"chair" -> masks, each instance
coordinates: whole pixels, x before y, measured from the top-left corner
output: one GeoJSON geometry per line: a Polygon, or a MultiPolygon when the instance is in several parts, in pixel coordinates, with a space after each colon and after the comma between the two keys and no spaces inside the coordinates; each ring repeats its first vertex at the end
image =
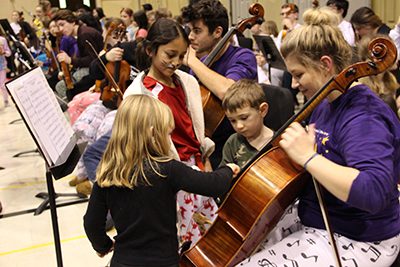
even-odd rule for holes
{"type": "Polygon", "coordinates": [[[264,84],[260,84],[266,96],[267,101],[269,105],[268,113],[264,119],[264,124],[268,127],[275,131],[277,131],[294,113],[294,109],[295,105],[293,97],[290,91],[286,88],[270,85],[264,84]]]}
{"type": "Polygon", "coordinates": [[[240,47],[247,48],[251,50],[253,49],[253,40],[250,38],[248,38],[244,36],[237,36],[238,42],[240,47]]]}

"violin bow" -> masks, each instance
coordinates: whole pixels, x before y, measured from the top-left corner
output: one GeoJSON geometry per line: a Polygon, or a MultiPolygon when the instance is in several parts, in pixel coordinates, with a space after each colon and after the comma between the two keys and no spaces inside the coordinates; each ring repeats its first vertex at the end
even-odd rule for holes
{"type": "Polygon", "coordinates": [[[91,48],[97,57],[100,62],[106,73],[109,77],[113,84],[117,93],[122,97],[123,97],[123,94],[118,85],[113,77],[113,76],[106,67],[106,66],[102,60],[101,59],[99,55],[96,51],[92,44],[87,40],[86,41],[86,42],[91,48]]]}

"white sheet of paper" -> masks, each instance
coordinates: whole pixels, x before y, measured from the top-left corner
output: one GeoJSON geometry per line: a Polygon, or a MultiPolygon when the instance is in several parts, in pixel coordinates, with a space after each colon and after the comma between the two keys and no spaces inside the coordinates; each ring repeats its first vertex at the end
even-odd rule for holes
{"type": "Polygon", "coordinates": [[[6,85],[14,99],[24,118],[39,144],[41,151],[43,152],[47,162],[51,165],[55,164],[69,143],[74,133],[71,127],[65,117],[57,101],[53,92],[49,86],[41,68],[35,68],[29,72],[6,84],[6,85]]]}

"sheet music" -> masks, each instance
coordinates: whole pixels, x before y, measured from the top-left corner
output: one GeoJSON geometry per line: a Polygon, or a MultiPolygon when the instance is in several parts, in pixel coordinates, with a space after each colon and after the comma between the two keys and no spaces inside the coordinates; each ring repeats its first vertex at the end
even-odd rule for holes
{"type": "Polygon", "coordinates": [[[35,138],[38,142],[41,150],[50,166],[54,165],[58,161],[62,154],[67,148],[73,138],[74,133],[60,108],[53,92],[48,84],[43,72],[40,68],[36,68],[6,84],[7,87],[35,138]]]}

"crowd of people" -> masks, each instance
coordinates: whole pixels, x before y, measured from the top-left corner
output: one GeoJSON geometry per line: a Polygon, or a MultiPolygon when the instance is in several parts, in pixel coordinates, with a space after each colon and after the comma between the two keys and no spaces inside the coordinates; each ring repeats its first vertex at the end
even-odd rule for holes
{"type": "Polygon", "coordinates": [[[224,39],[230,29],[228,11],[219,0],[194,0],[175,17],[165,7],[154,10],[151,4],[144,4],[139,11],[124,6],[117,18],[107,17],[102,8],[91,9],[85,5],[75,11],[53,9],[48,1],[41,1],[30,23],[24,20],[22,11],[13,11],[10,25],[17,40],[10,40],[5,33],[0,39],[0,86],[5,106],[10,105],[4,85],[5,80],[22,71],[24,66],[16,60],[15,42],[19,42],[27,48],[37,66],[41,67],[78,137],[78,143],[88,143],[69,183],[78,193],[90,196],[88,208],[83,220],[86,233],[99,257],[113,252],[111,267],[146,266],[178,266],[181,254],[197,245],[218,216],[217,212],[235,182],[240,183],[240,175],[272,141],[278,141],[288,160],[310,175],[301,192],[285,210],[278,223],[266,231],[265,240],[253,248],[254,254],[234,263],[243,266],[333,266],[338,262],[351,261],[354,266],[391,266],[400,252],[400,209],[398,184],[400,180],[400,76],[398,60],[380,75],[363,78],[349,86],[347,93],[333,91],[317,105],[303,123],[295,122],[281,129],[293,113],[295,105],[300,106],[299,94],[307,101],[344,69],[369,57],[368,44],[371,39],[381,36],[392,39],[400,56],[400,19],[392,30],[368,7],[360,7],[346,21],[349,5],[348,0],[328,0],[325,6],[302,11],[293,3],[281,5],[282,28],[279,32],[276,21],[258,21],[251,28],[251,36],[224,39]],[[286,69],[275,68],[254,39],[253,34],[270,36],[286,64],[286,69]],[[223,113],[212,110],[210,117],[203,99],[204,92],[211,93],[223,113]],[[318,193],[323,195],[331,227],[326,227],[318,193]],[[207,129],[208,122],[219,117],[216,129],[207,129]],[[113,239],[107,235],[107,230],[114,226],[118,233],[113,239]],[[332,243],[336,243],[339,257],[332,253],[332,243]],[[241,42],[245,37],[251,42],[241,42]]]}

